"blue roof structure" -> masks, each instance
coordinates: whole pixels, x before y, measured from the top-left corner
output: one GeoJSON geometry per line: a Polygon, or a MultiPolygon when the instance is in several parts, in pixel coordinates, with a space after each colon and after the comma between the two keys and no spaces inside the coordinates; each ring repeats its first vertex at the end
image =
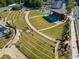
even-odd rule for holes
{"type": "Polygon", "coordinates": [[[48,15],[50,16],[45,16],[44,19],[45,17],[47,21],[50,22],[62,21],[63,19],[59,17],[54,15],[52,16],[48,15]]]}
{"type": "Polygon", "coordinates": [[[0,32],[5,31],[7,28],[3,26],[0,26],[0,32]]]}

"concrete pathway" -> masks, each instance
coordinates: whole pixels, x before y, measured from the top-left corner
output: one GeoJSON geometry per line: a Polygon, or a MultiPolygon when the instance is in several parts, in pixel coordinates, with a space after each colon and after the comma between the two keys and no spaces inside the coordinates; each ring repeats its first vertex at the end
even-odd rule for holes
{"type": "Polygon", "coordinates": [[[55,48],[55,59],[59,59],[58,53],[58,49],[60,41],[58,41],[55,48]]]}
{"type": "Polygon", "coordinates": [[[55,27],[59,25],[65,23],[63,22],[59,22],[61,23],[57,23],[56,25],[46,28],[38,30],[38,31],[42,31],[50,29],[55,27]]]}
{"type": "Polygon", "coordinates": [[[20,34],[20,30],[17,30],[16,36],[15,36],[13,40],[11,40],[7,43],[4,48],[0,50],[0,59],[3,55],[7,55],[6,54],[10,56],[11,58],[12,59],[29,59],[24,55],[23,54],[23,53],[18,50],[15,46],[15,44],[19,39],[20,34]],[[8,44],[8,47],[5,47],[7,46],[8,44]]]}
{"type": "Polygon", "coordinates": [[[25,20],[28,25],[37,33],[42,36],[54,42],[56,42],[56,40],[55,39],[48,36],[40,32],[34,27],[32,25],[29,21],[29,16],[28,16],[30,12],[31,11],[27,11],[25,16],[25,20]]]}

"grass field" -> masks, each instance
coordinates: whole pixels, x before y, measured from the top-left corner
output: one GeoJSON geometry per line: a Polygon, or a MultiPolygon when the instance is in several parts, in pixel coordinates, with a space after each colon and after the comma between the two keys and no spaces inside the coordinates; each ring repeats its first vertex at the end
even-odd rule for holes
{"type": "Polygon", "coordinates": [[[53,38],[60,39],[62,38],[62,31],[64,27],[65,23],[61,24],[53,28],[43,31],[40,31],[43,33],[53,38]]]}
{"type": "Polygon", "coordinates": [[[1,59],[12,59],[7,55],[3,55],[2,58],[0,58],[1,59]]]}

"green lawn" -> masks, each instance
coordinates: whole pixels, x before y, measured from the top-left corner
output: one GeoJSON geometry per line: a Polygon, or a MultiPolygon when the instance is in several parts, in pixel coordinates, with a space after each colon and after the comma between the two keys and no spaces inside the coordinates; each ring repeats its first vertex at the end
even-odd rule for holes
{"type": "MultiPolygon", "coordinates": [[[[8,20],[13,19],[13,22],[9,23],[13,26],[16,26],[17,29],[20,29],[25,31],[21,33],[20,40],[16,43],[16,47],[17,45],[21,47],[17,49],[20,49],[21,52],[27,56],[28,56],[29,59],[41,59],[39,58],[44,59],[55,59],[54,52],[53,54],[53,49],[50,47],[53,46],[55,47],[55,43],[54,43],[51,41],[41,36],[36,33],[31,31],[30,27],[26,24],[24,17],[24,13],[22,12],[25,12],[20,10],[18,11],[12,11],[8,18],[7,17],[8,20]],[[32,32],[27,32],[29,30],[32,32]]],[[[39,22],[35,19],[33,19],[37,21],[36,22],[40,23],[41,21],[41,24],[39,26],[42,28],[44,28],[54,25],[53,23],[49,23],[41,17],[39,19],[40,21],[39,22]]]]}
{"type": "Polygon", "coordinates": [[[42,17],[31,18],[30,21],[33,26],[37,29],[40,30],[38,29],[42,29],[53,26],[54,24],[55,26],[55,23],[51,23],[49,22],[41,16],[42,17]]]}
{"type": "MultiPolygon", "coordinates": [[[[15,44],[20,46],[20,48],[19,48],[22,53],[23,53],[31,59],[40,59],[38,58],[45,59],[54,59],[54,54],[52,48],[49,46],[52,46],[50,45],[55,46],[55,43],[54,43],[43,37],[34,32],[32,32],[28,33],[27,30],[30,30],[31,32],[30,28],[26,23],[24,18],[24,14],[23,11],[19,10],[20,11],[11,11],[11,15],[10,13],[7,19],[8,20],[14,19],[13,20],[13,22],[9,23],[13,26],[16,26],[17,29],[25,30],[22,34],[21,32],[20,40],[15,44]]],[[[49,24],[47,21],[45,22],[45,20],[40,20],[42,21],[46,23],[43,24],[45,24],[42,28],[46,25],[46,28],[48,26],[46,24],[48,23],[49,24]]],[[[1,42],[5,42],[4,41],[6,42],[7,41],[5,40],[1,42]]],[[[53,25],[52,23],[51,26],[53,25]]]]}
{"type": "Polygon", "coordinates": [[[17,43],[16,45],[20,46],[20,49],[19,47],[20,51],[23,51],[21,52],[28,56],[29,59],[40,59],[38,58],[45,59],[54,59],[54,56],[53,49],[49,46],[53,45],[51,46],[55,46],[55,43],[52,42],[47,39],[44,38],[34,32],[26,33],[28,32],[23,32],[21,35],[20,39],[17,43]]]}
{"type": "Polygon", "coordinates": [[[3,55],[2,58],[0,58],[1,59],[12,59],[7,55],[3,55]]]}
{"type": "Polygon", "coordinates": [[[42,15],[46,15],[47,13],[42,12],[38,10],[32,10],[29,15],[29,17],[38,16],[42,15]]]}
{"type": "MultiPolygon", "coordinates": [[[[42,58],[42,59],[51,59],[51,58],[54,59],[54,54],[52,48],[49,46],[54,45],[55,46],[55,43],[52,42],[47,39],[46,39],[34,32],[31,32],[29,33],[29,32],[27,32],[29,30],[31,31],[29,26],[26,23],[24,19],[22,16],[24,16],[22,12],[19,12],[19,14],[17,16],[18,17],[18,20],[17,21],[14,21],[12,25],[14,24],[16,26],[16,28],[22,29],[22,30],[25,29],[25,31],[21,34],[21,36],[20,36],[20,40],[17,42],[16,45],[19,45],[21,47],[19,48],[22,53],[29,57],[30,59],[39,59],[39,58],[42,58]],[[27,28],[27,27],[29,27],[27,28]],[[28,28],[29,28],[29,29],[28,28]]],[[[14,18],[14,17],[13,17],[14,18]]]]}
{"type": "Polygon", "coordinates": [[[13,23],[12,21],[11,24],[12,26],[16,26],[16,28],[20,29],[24,29],[26,27],[26,23],[24,19],[24,15],[23,11],[19,10],[20,11],[16,11],[14,15],[13,13],[13,16],[10,17],[13,19],[13,23]]]}
{"type": "Polygon", "coordinates": [[[65,23],[61,24],[53,28],[43,31],[40,31],[43,33],[53,38],[60,39],[62,38],[62,31],[64,27],[65,23]]]}

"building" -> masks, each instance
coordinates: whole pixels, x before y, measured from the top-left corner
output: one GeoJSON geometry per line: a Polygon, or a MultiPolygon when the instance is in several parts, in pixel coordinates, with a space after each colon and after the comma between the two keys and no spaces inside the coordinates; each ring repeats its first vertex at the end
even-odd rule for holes
{"type": "Polygon", "coordinates": [[[2,7],[1,9],[0,7],[0,12],[8,11],[11,10],[11,7],[2,7]]]}
{"type": "Polygon", "coordinates": [[[46,5],[50,8],[54,9],[58,9],[62,7],[62,5],[63,1],[59,0],[44,0],[45,4],[46,5]]]}
{"type": "Polygon", "coordinates": [[[45,2],[45,3],[42,8],[46,11],[45,12],[51,13],[53,11],[63,14],[66,14],[67,10],[66,12],[66,1],[64,0],[44,0],[45,2]]]}
{"type": "Polygon", "coordinates": [[[23,4],[24,3],[16,4],[17,3],[9,5],[7,6],[10,7],[14,10],[17,10],[22,8],[23,4]]]}
{"type": "Polygon", "coordinates": [[[79,0],[76,0],[77,4],[78,6],[79,4],[79,0]]]}

